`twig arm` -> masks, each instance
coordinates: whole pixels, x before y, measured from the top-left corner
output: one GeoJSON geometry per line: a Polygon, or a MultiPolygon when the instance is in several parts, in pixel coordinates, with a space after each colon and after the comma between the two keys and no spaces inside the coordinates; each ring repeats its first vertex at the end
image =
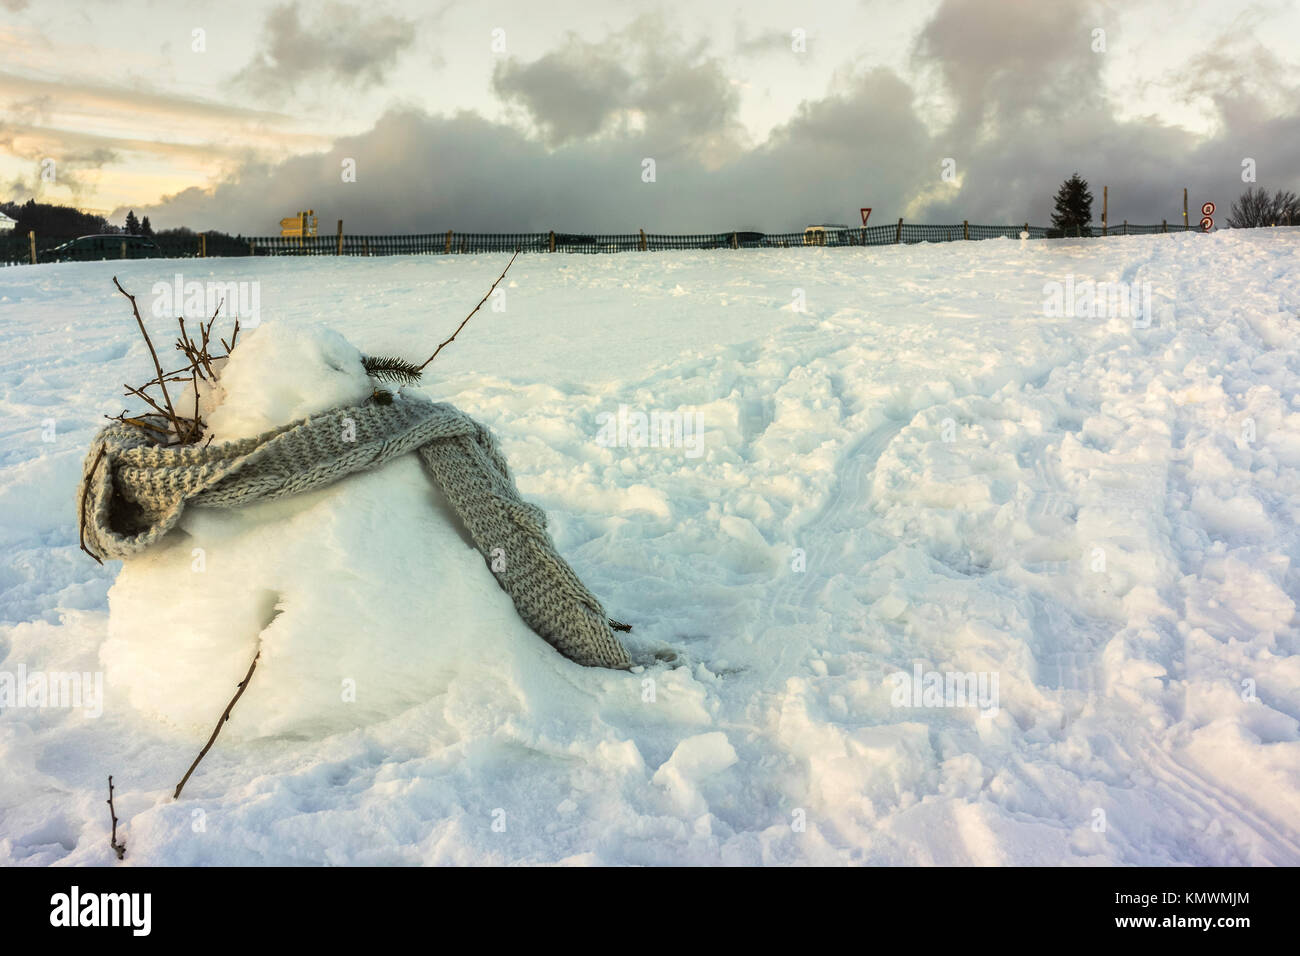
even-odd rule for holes
{"type": "Polygon", "coordinates": [[[260,646],[245,677],[238,685],[238,689],[226,707],[218,721],[209,739],[176,787],[173,795],[173,799],[178,799],[184,786],[198,765],[211,748],[225,723],[229,718],[235,704],[242,695],[252,677],[260,656],[260,646]]]}
{"type": "Polygon", "coordinates": [[[453,341],[466,324],[488,299],[508,270],[519,253],[517,248],[514,254],[499,277],[493,283],[483,298],[466,317],[449,338],[439,344],[432,355],[422,364],[417,369],[421,371],[434,360],[442,349],[453,341]]]}

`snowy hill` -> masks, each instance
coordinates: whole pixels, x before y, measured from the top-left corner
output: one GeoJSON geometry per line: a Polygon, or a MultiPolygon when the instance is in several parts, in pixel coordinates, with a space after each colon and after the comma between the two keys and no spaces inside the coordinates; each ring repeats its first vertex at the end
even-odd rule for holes
{"type": "MultiPolygon", "coordinates": [[[[0,435],[0,675],[91,674],[82,708],[0,699],[0,864],[111,864],[105,778],[112,773],[131,864],[449,863],[1300,864],[1300,392],[1300,236],[1263,230],[1064,241],[991,241],[924,246],[519,257],[495,299],[429,369],[422,391],[455,404],[496,431],[524,495],[546,509],[558,547],[614,617],[635,624],[627,644],[646,664],[633,674],[577,667],[545,647],[501,636],[478,645],[458,595],[426,637],[443,643],[428,699],[372,713],[354,729],[305,728],[252,740],[239,736],[240,708],[265,712],[277,689],[253,680],[224,733],[175,803],[169,795],[208,733],[148,715],[103,673],[115,561],[101,568],[78,550],[74,490],[90,438],[151,363],[112,275],[149,305],[154,282],[256,283],[262,323],[327,323],[364,352],[422,358],[452,330],[504,265],[504,256],[104,262],[0,269],[2,431],[0,435]],[[1151,314],[1122,315],[1092,283],[1121,283],[1151,314]],[[642,442],[638,415],[681,423],[680,441],[642,442]]],[[[347,553],[322,557],[321,593],[362,580],[394,604],[436,582],[348,573],[347,553]]],[[[214,723],[245,665],[209,677],[214,723]]],[[[357,619],[357,647],[388,638],[357,619]]],[[[184,627],[159,596],[160,622],[184,627]]]]}

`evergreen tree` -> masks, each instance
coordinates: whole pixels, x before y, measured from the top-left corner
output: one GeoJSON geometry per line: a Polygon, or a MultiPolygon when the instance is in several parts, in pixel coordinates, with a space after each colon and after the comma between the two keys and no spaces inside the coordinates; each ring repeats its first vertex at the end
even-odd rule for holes
{"type": "Polygon", "coordinates": [[[1088,189],[1088,183],[1076,172],[1063,183],[1056,196],[1052,225],[1062,235],[1068,237],[1081,236],[1090,237],[1092,233],[1090,226],[1092,216],[1091,207],[1093,196],[1088,189]]]}
{"type": "Polygon", "coordinates": [[[140,224],[133,211],[128,212],[125,223],[126,231],[129,235],[140,235],[140,224]]]}
{"type": "Polygon", "coordinates": [[[140,226],[141,232],[139,233],[143,236],[152,238],[154,234],[152,228],[148,215],[144,216],[140,226]]]}

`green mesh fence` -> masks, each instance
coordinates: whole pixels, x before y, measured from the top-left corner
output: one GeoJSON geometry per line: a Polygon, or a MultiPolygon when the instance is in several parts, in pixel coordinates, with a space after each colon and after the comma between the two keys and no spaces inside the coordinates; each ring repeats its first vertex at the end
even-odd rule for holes
{"type": "MultiPolygon", "coordinates": [[[[124,255],[119,240],[132,237],[86,237],[101,240],[66,248],[70,238],[36,238],[36,262],[139,258],[175,258],[245,256],[368,256],[468,254],[528,252],[601,253],[647,251],[746,249],[865,246],[1003,238],[1018,239],[1026,229],[1030,239],[1102,237],[1100,225],[1065,231],[1039,226],[956,223],[935,225],[903,222],[865,227],[831,228],[788,233],[728,232],[710,234],[592,233],[461,233],[453,231],[402,235],[322,235],[306,237],[180,237],[154,238],[152,249],[129,243],[124,255]]],[[[27,236],[0,233],[0,265],[29,264],[32,252],[27,236]]],[[[1107,236],[1134,235],[1183,231],[1181,224],[1146,225],[1122,223],[1108,226],[1107,236]]]]}

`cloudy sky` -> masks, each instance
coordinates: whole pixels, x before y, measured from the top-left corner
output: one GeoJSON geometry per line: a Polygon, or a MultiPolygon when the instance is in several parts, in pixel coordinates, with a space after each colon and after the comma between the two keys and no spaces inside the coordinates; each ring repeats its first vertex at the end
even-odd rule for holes
{"type": "Polygon", "coordinates": [[[0,0],[0,199],[63,202],[103,212],[119,223],[131,207],[155,224],[263,235],[277,232],[280,217],[313,207],[324,227],[343,217],[349,232],[521,231],[786,231],[814,222],[857,222],[859,206],[872,206],[872,221],[1048,223],[1054,189],[1076,168],[1100,192],[1109,184],[1111,222],[1181,222],[1182,187],[1225,208],[1245,187],[1242,162],[1252,159],[1258,186],[1300,190],[1300,9],[1295,0],[916,0],[774,0],[664,2],[491,0],[408,3],[395,0],[186,3],[182,0],[0,0]]]}

